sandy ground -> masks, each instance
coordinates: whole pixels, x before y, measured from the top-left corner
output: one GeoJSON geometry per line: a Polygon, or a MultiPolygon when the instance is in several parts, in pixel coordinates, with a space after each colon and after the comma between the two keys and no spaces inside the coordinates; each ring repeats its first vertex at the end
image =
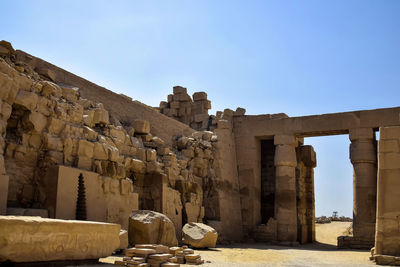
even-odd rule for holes
{"type": "MultiPolygon", "coordinates": [[[[260,244],[247,244],[243,243],[206,250],[196,250],[206,262],[200,266],[207,267],[211,266],[220,267],[239,267],[278,266],[371,266],[376,265],[369,260],[370,252],[366,250],[340,250],[336,248],[336,237],[343,234],[350,223],[334,222],[330,224],[316,225],[316,232],[317,242],[313,244],[302,245],[297,247],[291,247],[275,246],[260,244]]],[[[116,257],[110,257],[103,261],[113,262],[116,257]]],[[[109,264],[103,264],[100,266],[106,266],[109,264]]]]}

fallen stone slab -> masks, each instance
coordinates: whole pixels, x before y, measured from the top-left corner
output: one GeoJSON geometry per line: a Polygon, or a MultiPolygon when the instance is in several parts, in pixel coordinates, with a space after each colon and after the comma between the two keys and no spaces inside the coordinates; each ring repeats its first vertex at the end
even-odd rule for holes
{"type": "Polygon", "coordinates": [[[216,230],[209,226],[202,223],[189,223],[185,224],[182,230],[183,235],[182,242],[191,246],[192,247],[196,248],[215,247],[217,242],[218,234],[216,230]]]}
{"type": "Polygon", "coordinates": [[[120,225],[114,224],[87,221],[65,220],[25,216],[0,216],[0,261],[25,262],[72,260],[95,259],[111,255],[114,250],[118,249],[120,242],[119,237],[120,225]]]}
{"type": "Polygon", "coordinates": [[[160,244],[168,246],[176,246],[178,243],[176,236],[174,224],[172,222],[168,217],[161,213],[156,212],[147,210],[137,210],[132,212],[129,218],[129,228],[128,230],[129,242],[131,245],[140,244],[160,244]]]}

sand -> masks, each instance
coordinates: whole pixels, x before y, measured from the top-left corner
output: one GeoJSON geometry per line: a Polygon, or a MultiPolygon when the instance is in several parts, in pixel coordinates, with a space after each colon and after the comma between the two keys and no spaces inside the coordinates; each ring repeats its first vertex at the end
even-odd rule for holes
{"type": "MultiPolygon", "coordinates": [[[[202,250],[196,250],[206,262],[202,266],[207,267],[211,266],[220,267],[241,267],[248,266],[252,267],[265,266],[371,266],[376,265],[369,260],[370,252],[367,250],[344,250],[336,248],[336,237],[343,234],[351,223],[343,222],[334,222],[330,224],[316,225],[316,232],[317,242],[313,244],[301,245],[297,247],[290,247],[266,245],[260,243],[254,244],[241,243],[228,246],[218,247],[214,249],[202,250]]],[[[115,258],[109,258],[107,260],[114,260],[115,258]]],[[[181,265],[185,267],[190,265],[181,265]]]]}

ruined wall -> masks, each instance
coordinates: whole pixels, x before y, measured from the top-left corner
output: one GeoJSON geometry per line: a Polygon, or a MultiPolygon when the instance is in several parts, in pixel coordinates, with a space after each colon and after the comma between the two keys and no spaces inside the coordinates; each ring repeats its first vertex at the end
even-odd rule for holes
{"type": "MultiPolygon", "coordinates": [[[[378,145],[378,170],[377,207],[375,244],[374,255],[383,255],[400,256],[400,234],[399,230],[400,220],[400,207],[399,203],[400,199],[400,129],[398,125],[397,127],[383,127],[379,128],[380,138],[378,145]]],[[[390,258],[388,262],[390,263],[390,258]]]]}
{"type": "Polygon", "coordinates": [[[211,101],[207,100],[207,94],[204,92],[195,92],[193,95],[193,100],[187,93],[187,89],[178,85],[173,88],[173,94],[168,95],[168,101],[161,101],[159,109],[161,113],[166,115],[188,125],[192,128],[196,130],[205,130],[209,129],[209,119],[208,110],[211,109],[211,101]]]}
{"type": "Polygon", "coordinates": [[[28,54],[22,51],[17,50],[15,55],[16,61],[28,64],[31,69],[41,73],[42,77],[45,77],[58,84],[62,83],[78,87],[82,98],[90,99],[92,101],[103,103],[105,109],[109,112],[113,123],[116,119],[122,124],[128,124],[137,119],[146,120],[150,122],[151,128],[151,133],[161,138],[168,144],[172,144],[172,137],[182,135],[190,135],[194,130],[187,126],[171,118],[164,116],[154,109],[144,104],[137,101],[133,101],[127,97],[113,92],[103,87],[97,85],[41,59],[28,54]]]}
{"type": "Polygon", "coordinates": [[[207,202],[209,206],[218,205],[215,209],[219,210],[217,218],[210,217],[209,224],[217,229],[220,233],[219,237],[221,241],[241,241],[243,236],[242,221],[242,214],[241,210],[242,204],[240,201],[240,191],[237,171],[236,148],[232,125],[234,112],[230,110],[226,110],[218,115],[220,116],[214,117],[212,127],[218,138],[214,155],[214,168],[216,176],[210,181],[214,183],[217,194],[217,201],[211,199],[207,202]]]}
{"type": "MultiPolygon", "coordinates": [[[[16,60],[17,56],[13,54],[0,57],[1,140],[0,145],[0,152],[1,183],[5,184],[7,176],[10,176],[10,186],[1,189],[7,197],[8,208],[32,208],[50,211],[50,216],[72,217],[75,209],[72,199],[66,207],[56,200],[66,194],[75,199],[77,177],[81,172],[90,187],[88,191],[88,219],[117,222],[125,226],[130,210],[138,208],[147,208],[166,213],[175,221],[177,229],[185,222],[201,222],[204,216],[202,182],[212,171],[211,163],[213,159],[211,139],[212,133],[195,132],[186,126],[152,110],[147,114],[155,113],[155,121],[162,116],[164,123],[173,122],[160,132],[168,137],[168,143],[150,131],[157,129],[144,120],[131,120],[119,125],[102,103],[84,99],[81,95],[81,89],[67,83],[57,84],[50,81],[51,73],[49,69],[32,69],[31,65],[16,60]],[[178,140],[182,131],[189,133],[188,142],[181,146],[178,140]],[[93,205],[93,200],[109,204],[93,205]],[[66,167],[53,170],[61,165],[66,167]],[[135,199],[139,195],[139,204],[135,199]]],[[[143,115],[143,110],[133,114],[131,118],[143,115]]],[[[75,81],[85,81],[74,76],[75,81]]],[[[66,73],[63,69],[56,73],[66,73]]],[[[6,209],[2,205],[2,213],[6,209]]]]}

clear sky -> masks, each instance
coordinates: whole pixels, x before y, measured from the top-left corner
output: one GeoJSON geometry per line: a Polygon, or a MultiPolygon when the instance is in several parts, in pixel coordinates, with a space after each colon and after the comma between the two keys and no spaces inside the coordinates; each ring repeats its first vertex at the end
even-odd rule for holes
{"type": "MultiPolygon", "coordinates": [[[[172,86],[179,85],[187,87],[189,92],[206,91],[213,106],[212,112],[226,108],[245,107],[248,114],[256,114],[285,112],[290,116],[294,116],[399,106],[400,90],[400,0],[299,1],[295,0],[277,1],[191,1],[187,0],[175,1],[164,0],[156,1],[80,1],[0,0],[0,39],[10,40],[16,49],[21,49],[119,93],[123,93],[149,105],[156,106],[172,91],[172,86]]],[[[307,138],[305,143],[314,145],[318,158],[315,181],[316,189],[316,214],[330,215],[334,209],[341,215],[352,216],[352,168],[348,158],[348,136],[307,138]]]]}

